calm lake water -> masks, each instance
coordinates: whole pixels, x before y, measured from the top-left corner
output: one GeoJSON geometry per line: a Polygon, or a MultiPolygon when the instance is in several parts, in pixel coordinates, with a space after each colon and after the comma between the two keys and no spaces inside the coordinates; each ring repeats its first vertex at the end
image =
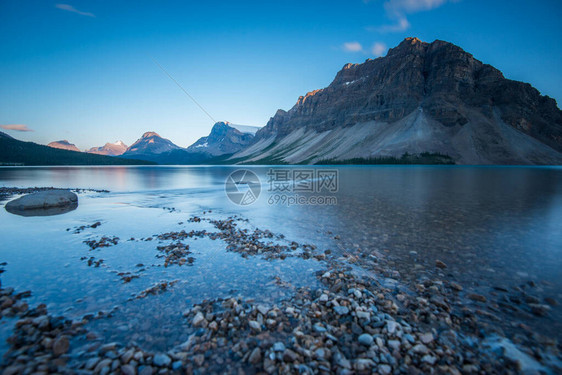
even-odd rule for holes
{"type": "MultiPolygon", "coordinates": [[[[48,217],[22,217],[0,210],[0,262],[7,262],[1,285],[32,291],[31,303],[46,302],[50,311],[74,318],[116,308],[113,319],[93,322],[92,327],[109,340],[134,340],[144,346],[164,350],[187,339],[175,327],[182,324],[181,312],[196,300],[235,295],[271,301],[289,296],[296,286],[316,284],[315,272],[323,268],[322,262],[297,258],[273,261],[226,252],[224,241],[202,238],[190,242],[194,264],[189,267],[162,267],[162,259],[155,258],[157,242],[139,240],[170,231],[205,229],[217,231],[210,223],[189,223],[186,219],[194,215],[221,218],[236,214],[249,221],[239,225],[269,230],[285,235],[287,240],[313,244],[340,254],[384,254],[386,261],[398,271],[407,283],[438,276],[455,280],[468,290],[489,295],[493,287],[512,288],[533,281],[536,285],[534,294],[540,298],[550,297],[562,302],[562,167],[467,167],[433,166],[242,167],[256,173],[261,182],[261,193],[252,205],[237,205],[226,196],[225,185],[228,176],[240,167],[206,166],[154,167],[0,167],[0,186],[13,187],[52,186],[66,188],[108,189],[109,193],[86,192],[79,195],[79,208],[66,214],[48,217]],[[157,282],[178,280],[170,292],[137,301],[131,298],[157,282]],[[119,236],[120,242],[112,247],[91,251],[83,241],[104,236],[119,236]],[[337,191],[317,191],[321,171],[337,173],[337,191]],[[295,185],[285,185],[285,177],[302,176],[309,177],[298,181],[301,191],[295,192],[295,185]],[[120,271],[142,276],[126,284],[121,281],[120,271]],[[92,224],[99,220],[103,225],[74,233],[79,226],[92,224]],[[104,259],[100,267],[88,266],[86,258],[104,259]],[[437,258],[449,265],[444,272],[434,267],[437,258]],[[287,204],[287,199],[302,197],[300,204],[287,204]],[[311,197],[322,198],[325,204],[311,204],[311,197]]],[[[554,307],[548,318],[528,318],[527,323],[543,333],[562,332],[560,307],[554,307]]],[[[4,319],[0,325],[5,336],[13,323],[4,319]]]]}

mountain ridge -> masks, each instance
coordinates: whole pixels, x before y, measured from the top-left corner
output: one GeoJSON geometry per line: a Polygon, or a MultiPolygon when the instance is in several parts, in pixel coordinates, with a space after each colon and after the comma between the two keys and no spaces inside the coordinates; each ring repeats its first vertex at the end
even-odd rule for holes
{"type": "Polygon", "coordinates": [[[221,121],[214,124],[208,136],[202,137],[186,148],[182,148],[161,137],[156,132],[147,132],[131,146],[127,150],[122,156],[126,158],[133,157],[156,162],[160,164],[195,164],[214,163],[218,160],[226,160],[225,156],[229,156],[239,151],[249,144],[254,137],[252,127],[240,125],[233,125],[225,121],[221,121]],[[235,127],[240,127],[251,132],[240,131],[235,127]]]}
{"type": "Polygon", "coordinates": [[[59,140],[61,141],[57,141],[51,142],[46,146],[54,148],[67,150],[72,151],[80,152],[80,151],[75,145],[71,143],[67,140],[59,140]]]}
{"type": "Polygon", "coordinates": [[[259,130],[250,146],[232,157],[235,162],[258,162],[262,160],[274,160],[291,163],[313,163],[321,160],[387,157],[398,157],[405,152],[432,152],[450,155],[460,164],[560,164],[562,160],[562,114],[554,99],[542,95],[529,84],[506,79],[499,70],[474,58],[471,54],[451,43],[438,40],[431,43],[423,42],[416,38],[406,38],[397,46],[389,50],[386,56],[368,60],[361,64],[345,64],[328,87],[303,94],[289,111],[278,110],[265,127],[259,130]]]}

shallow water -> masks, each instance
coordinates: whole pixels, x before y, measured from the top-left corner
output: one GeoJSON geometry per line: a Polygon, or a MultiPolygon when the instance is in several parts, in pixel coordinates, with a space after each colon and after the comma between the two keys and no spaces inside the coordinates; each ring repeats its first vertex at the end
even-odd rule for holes
{"type": "MultiPolygon", "coordinates": [[[[112,318],[93,321],[90,326],[109,340],[133,340],[148,348],[162,350],[181,343],[186,337],[178,327],[185,323],[180,313],[191,303],[202,299],[238,295],[272,303],[291,294],[294,287],[316,284],[314,272],[324,267],[321,262],[296,258],[272,261],[226,252],[224,241],[206,238],[188,239],[195,261],[192,266],[162,267],[163,260],[156,258],[158,242],[138,240],[170,231],[205,229],[216,231],[210,223],[187,223],[188,217],[212,210],[206,217],[221,218],[234,214],[249,219],[249,226],[284,234],[288,240],[316,244],[320,250],[330,249],[338,253],[382,253],[404,278],[413,282],[428,277],[444,277],[455,280],[466,288],[488,295],[494,286],[510,288],[532,281],[536,283],[533,293],[541,298],[550,297],[562,302],[562,167],[540,167],[337,166],[339,186],[338,192],[300,193],[304,197],[319,195],[336,198],[337,202],[325,205],[293,205],[273,204],[270,198],[278,196],[279,192],[269,191],[268,167],[245,167],[257,173],[262,183],[261,194],[255,203],[245,206],[233,204],[225,194],[225,179],[239,167],[205,166],[176,167],[0,167],[0,186],[32,187],[37,186],[107,189],[110,193],[80,193],[78,209],[63,215],[48,217],[20,217],[0,210],[0,260],[8,263],[2,276],[2,285],[33,292],[30,303],[46,302],[51,312],[77,317],[119,307],[112,318]],[[179,280],[167,293],[136,300],[130,299],[156,282],[179,280]],[[98,239],[103,235],[120,237],[118,245],[90,251],[84,240],[98,239]],[[118,272],[130,272],[141,276],[128,283],[121,282],[118,272]],[[100,267],[89,266],[82,256],[105,260],[100,267]],[[75,228],[98,221],[101,226],[74,233],[75,228]],[[436,258],[449,265],[443,272],[434,267],[436,258]],[[291,284],[276,285],[275,276],[291,284]]],[[[555,307],[547,318],[526,318],[525,322],[541,332],[562,332],[560,307],[555,307]]],[[[305,167],[315,171],[329,167],[305,167]]]]}

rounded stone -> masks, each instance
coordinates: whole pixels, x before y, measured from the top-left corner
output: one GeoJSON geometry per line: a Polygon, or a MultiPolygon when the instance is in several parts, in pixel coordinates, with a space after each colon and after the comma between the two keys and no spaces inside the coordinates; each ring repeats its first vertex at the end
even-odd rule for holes
{"type": "Polygon", "coordinates": [[[121,371],[123,375],[135,375],[136,373],[135,369],[133,366],[129,365],[124,365],[122,366],[121,367],[121,371]]]}
{"type": "Polygon", "coordinates": [[[361,334],[358,339],[359,343],[366,346],[370,346],[372,345],[374,340],[372,336],[369,334],[363,333],[365,334],[361,334]]]}
{"type": "Polygon", "coordinates": [[[53,353],[56,357],[57,356],[64,354],[69,350],[69,341],[68,337],[64,336],[59,336],[61,337],[57,337],[53,343],[53,353]]]}
{"type": "Polygon", "coordinates": [[[55,190],[47,190],[25,195],[9,202],[5,205],[5,209],[10,213],[25,216],[47,216],[65,213],[76,209],[78,205],[78,198],[76,194],[68,190],[57,189],[55,190]]]}
{"type": "Polygon", "coordinates": [[[345,315],[349,313],[349,308],[345,306],[334,306],[333,309],[336,313],[336,314],[341,315],[345,315]]]}
{"type": "Polygon", "coordinates": [[[153,359],[153,364],[159,367],[167,367],[170,365],[171,361],[170,357],[168,355],[164,354],[156,354],[153,359]]]}

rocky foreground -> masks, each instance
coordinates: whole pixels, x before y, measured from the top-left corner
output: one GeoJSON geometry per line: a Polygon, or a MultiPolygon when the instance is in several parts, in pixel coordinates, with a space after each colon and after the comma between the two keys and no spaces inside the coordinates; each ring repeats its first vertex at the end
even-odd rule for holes
{"type": "MultiPolygon", "coordinates": [[[[463,286],[446,280],[427,280],[410,288],[401,285],[400,280],[380,277],[384,274],[398,276],[395,271],[386,268],[372,255],[348,258],[317,249],[314,245],[304,245],[289,241],[285,246],[275,242],[284,238],[269,231],[240,229],[240,218],[215,219],[192,217],[191,222],[209,221],[218,232],[197,231],[164,233],[158,237],[162,240],[174,240],[176,245],[157,247],[167,266],[179,266],[191,262],[189,247],[181,242],[194,237],[206,237],[225,241],[228,250],[247,256],[261,256],[267,259],[283,259],[294,256],[316,259],[327,266],[317,274],[320,288],[301,288],[289,299],[270,305],[258,301],[233,298],[205,300],[184,312],[185,322],[177,328],[191,333],[186,342],[164,353],[154,353],[126,343],[105,343],[87,329],[91,319],[105,319],[103,315],[85,317],[78,321],[50,316],[44,304],[31,308],[24,301],[29,292],[17,294],[10,288],[0,289],[0,304],[2,319],[17,318],[13,334],[9,340],[10,347],[3,360],[2,368],[4,374],[44,374],[48,373],[89,374],[248,373],[287,374],[291,373],[382,374],[404,373],[413,374],[475,374],[556,373],[562,371],[558,342],[531,332],[514,342],[503,337],[501,329],[494,326],[494,318],[482,309],[470,307],[464,303],[463,286]],[[84,340],[87,345],[76,348],[73,343],[84,340]]],[[[118,240],[102,237],[100,241],[86,244],[92,249],[115,244],[118,240]]],[[[173,293],[165,284],[145,293],[142,299],[156,293],[173,293]]],[[[485,296],[471,295],[470,299],[485,303],[485,296]]]]}

